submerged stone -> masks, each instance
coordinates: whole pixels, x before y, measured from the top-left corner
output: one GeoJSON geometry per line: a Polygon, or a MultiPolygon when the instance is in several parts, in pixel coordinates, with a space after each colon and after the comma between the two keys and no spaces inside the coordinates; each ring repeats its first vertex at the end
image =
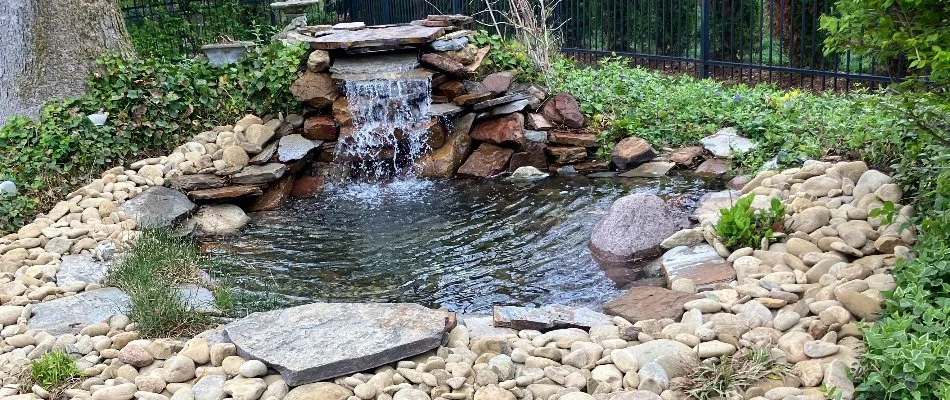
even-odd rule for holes
{"type": "Polygon", "coordinates": [[[285,309],[252,314],[225,327],[225,333],[236,346],[239,354],[247,359],[259,359],[278,371],[289,386],[296,386],[370,369],[425,352],[439,346],[447,326],[448,313],[414,304],[348,303],[316,303],[285,309]]]}

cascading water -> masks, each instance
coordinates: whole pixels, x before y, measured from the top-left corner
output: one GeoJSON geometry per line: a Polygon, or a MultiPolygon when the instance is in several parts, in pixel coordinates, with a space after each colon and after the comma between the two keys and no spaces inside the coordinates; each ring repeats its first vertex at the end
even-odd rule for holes
{"type": "Polygon", "coordinates": [[[430,119],[427,115],[431,102],[431,78],[349,80],[345,85],[347,99],[353,118],[353,130],[349,135],[342,135],[335,150],[335,161],[348,169],[348,177],[359,182],[381,184],[415,179],[413,164],[428,148],[428,127],[430,119]]]}

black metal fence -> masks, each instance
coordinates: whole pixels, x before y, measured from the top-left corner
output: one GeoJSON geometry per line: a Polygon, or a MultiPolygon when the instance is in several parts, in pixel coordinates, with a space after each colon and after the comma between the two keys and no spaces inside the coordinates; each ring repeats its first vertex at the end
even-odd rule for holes
{"type": "MultiPolygon", "coordinates": [[[[901,79],[906,67],[900,59],[875,60],[848,53],[824,54],[824,34],[819,28],[821,14],[829,12],[834,0],[560,0],[554,10],[554,25],[559,25],[563,52],[586,62],[614,54],[629,57],[634,63],[672,73],[684,73],[736,82],[768,82],[787,87],[798,87],[816,90],[845,90],[857,86],[879,85],[901,79]]],[[[341,8],[347,19],[375,24],[406,23],[430,14],[448,13],[474,15],[478,23],[490,31],[492,23],[505,20],[498,12],[487,12],[487,0],[341,0],[341,8]]],[[[500,0],[492,6],[503,10],[508,1],[500,0]]]]}
{"type": "MultiPolygon", "coordinates": [[[[671,73],[684,73],[736,82],[770,82],[781,86],[820,90],[847,90],[856,86],[872,86],[900,80],[906,67],[901,59],[875,60],[848,53],[824,54],[824,34],[819,28],[820,15],[829,12],[833,0],[560,0],[554,11],[554,24],[559,26],[563,52],[581,61],[591,61],[610,55],[626,56],[637,64],[671,73]]],[[[269,7],[270,0],[121,0],[135,41],[146,41],[147,47],[178,46],[183,52],[196,52],[199,45],[212,40],[217,35],[230,33],[240,39],[267,34],[283,25],[269,7]],[[149,26],[156,29],[138,34],[134,30],[149,26]]],[[[320,6],[312,7],[310,22],[361,21],[374,25],[405,23],[434,14],[472,14],[482,29],[494,31],[493,23],[502,21],[507,0],[325,0],[320,6]],[[493,11],[488,11],[488,2],[493,3],[493,11]]]]}

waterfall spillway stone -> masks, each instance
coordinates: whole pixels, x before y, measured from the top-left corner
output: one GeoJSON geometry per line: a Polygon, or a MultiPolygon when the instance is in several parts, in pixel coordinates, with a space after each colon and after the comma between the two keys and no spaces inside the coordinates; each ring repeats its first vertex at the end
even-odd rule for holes
{"type": "Polygon", "coordinates": [[[353,118],[353,128],[351,133],[342,135],[337,145],[335,157],[336,161],[349,167],[350,177],[364,181],[383,181],[391,179],[414,179],[412,164],[428,149],[430,118],[427,113],[431,103],[431,77],[410,73],[377,79],[349,80],[345,82],[346,95],[353,118]]]}

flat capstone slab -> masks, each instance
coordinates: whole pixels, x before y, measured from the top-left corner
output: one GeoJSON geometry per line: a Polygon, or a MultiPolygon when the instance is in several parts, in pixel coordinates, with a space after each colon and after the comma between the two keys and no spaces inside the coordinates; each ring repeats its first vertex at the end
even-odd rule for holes
{"type": "Polygon", "coordinates": [[[60,268],[56,275],[56,281],[59,288],[66,288],[77,282],[84,284],[95,283],[100,283],[107,273],[110,265],[110,262],[95,260],[90,254],[83,254],[79,255],[69,255],[63,256],[60,268]]]}
{"type": "Polygon", "coordinates": [[[163,187],[150,187],[134,198],[125,202],[118,207],[118,211],[126,213],[140,228],[147,229],[167,227],[181,220],[193,211],[197,206],[189,200],[187,196],[177,190],[163,187]]]}
{"type": "Polygon", "coordinates": [[[409,72],[419,66],[419,59],[418,52],[402,52],[400,53],[386,53],[379,55],[375,55],[340,57],[336,58],[330,68],[331,74],[372,74],[409,72]]]}
{"type": "Polygon", "coordinates": [[[259,359],[279,372],[288,385],[297,386],[371,369],[432,350],[440,345],[447,326],[448,312],[429,309],[416,304],[352,303],[314,303],[285,309],[252,314],[225,327],[225,335],[236,345],[238,354],[246,359],[259,359]]]}
{"type": "Polygon", "coordinates": [[[355,30],[335,30],[329,34],[313,38],[297,37],[310,44],[311,48],[325,50],[361,48],[373,48],[400,45],[423,45],[435,40],[444,34],[444,27],[430,27],[405,25],[355,30]]]}
{"type": "Polygon", "coordinates": [[[535,308],[510,306],[493,306],[493,322],[495,327],[506,327],[521,330],[529,329],[534,330],[545,330],[565,328],[576,328],[589,329],[596,326],[613,324],[612,317],[584,308],[554,304],[535,308]]]}
{"type": "Polygon", "coordinates": [[[105,321],[112,316],[125,313],[129,310],[130,299],[124,292],[116,288],[109,287],[80,293],[73,296],[69,296],[35,304],[32,310],[32,316],[28,323],[28,329],[45,331],[53,335],[62,335],[68,333],[78,333],[81,328],[85,326],[105,321]]]}

